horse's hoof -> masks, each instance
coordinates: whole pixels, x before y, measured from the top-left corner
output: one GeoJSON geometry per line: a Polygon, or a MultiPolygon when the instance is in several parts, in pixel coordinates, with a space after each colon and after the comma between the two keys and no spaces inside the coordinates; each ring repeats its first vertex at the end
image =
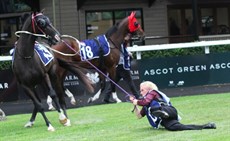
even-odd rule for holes
{"type": "Polygon", "coordinates": [[[71,126],[71,123],[69,119],[67,119],[67,122],[63,125],[66,126],[71,126]]]}
{"type": "Polygon", "coordinates": [[[64,125],[67,123],[68,119],[66,118],[58,121],[60,122],[60,123],[64,125]]]}
{"type": "Polygon", "coordinates": [[[49,107],[48,110],[53,111],[56,109],[52,106],[53,107],[49,107]]]}
{"type": "Polygon", "coordinates": [[[121,103],[122,101],[120,99],[116,99],[116,103],[121,103]]]}
{"type": "Polygon", "coordinates": [[[87,102],[90,103],[92,102],[92,97],[90,97],[87,102]]]}
{"type": "Polygon", "coordinates": [[[50,124],[47,130],[51,132],[55,131],[55,128],[50,124]]]}
{"type": "Polygon", "coordinates": [[[33,126],[34,124],[35,123],[30,121],[23,126],[26,128],[28,128],[33,126]]]}
{"type": "Polygon", "coordinates": [[[76,105],[76,101],[75,100],[71,100],[71,104],[74,105],[76,105]]]}

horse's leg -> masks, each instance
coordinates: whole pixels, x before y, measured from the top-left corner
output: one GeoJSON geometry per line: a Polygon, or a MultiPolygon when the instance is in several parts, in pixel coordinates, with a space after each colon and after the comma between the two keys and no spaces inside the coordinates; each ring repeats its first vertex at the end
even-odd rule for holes
{"type": "Polygon", "coordinates": [[[94,102],[95,100],[99,99],[100,95],[105,88],[106,80],[105,82],[105,77],[104,76],[100,74],[99,76],[100,80],[100,88],[96,94],[92,97],[91,96],[88,100],[88,103],[94,102]]]}
{"type": "MultiPolygon", "coordinates": [[[[70,102],[72,105],[76,105],[76,101],[72,93],[66,88],[64,88],[65,92],[65,93],[68,97],[69,99],[70,97],[70,102]]],[[[47,99],[48,109],[51,110],[55,110],[55,108],[52,103],[52,99],[48,94],[47,99]]],[[[61,107],[63,108],[62,105],[61,107]]]]}
{"type": "Polygon", "coordinates": [[[72,93],[66,88],[64,88],[65,92],[66,95],[70,98],[70,102],[72,105],[76,105],[76,101],[72,93]]]}
{"type": "Polygon", "coordinates": [[[110,79],[114,82],[110,82],[112,93],[112,98],[118,103],[122,102],[118,97],[117,95],[116,88],[115,84],[113,84],[118,82],[120,78],[117,78],[116,75],[116,68],[111,68],[113,69],[108,70],[110,79]]]}
{"type": "Polygon", "coordinates": [[[55,110],[55,108],[52,103],[52,99],[48,94],[47,98],[48,110],[55,110]]]}
{"type": "MultiPolygon", "coordinates": [[[[63,84],[63,81],[64,79],[61,80],[56,82],[60,82],[56,85],[58,86],[57,90],[58,98],[59,96],[59,101],[60,105],[63,110],[64,113],[66,117],[68,117],[67,114],[66,109],[66,105],[64,93],[65,88],[64,87],[62,84],[63,84]]],[[[69,123],[70,125],[70,120],[69,123]]]]}
{"type": "Polygon", "coordinates": [[[59,83],[59,89],[57,95],[58,93],[59,101],[60,105],[63,110],[63,112],[66,117],[66,121],[62,121],[60,120],[61,123],[65,126],[71,126],[71,123],[69,119],[68,118],[66,109],[66,105],[64,93],[64,88],[62,84],[63,84],[63,81],[58,81],[62,83],[59,83]]]}
{"type": "Polygon", "coordinates": [[[93,102],[98,99],[99,99],[101,93],[101,89],[99,89],[97,93],[92,97],[89,98],[87,102],[89,103],[93,102]]]}
{"type": "MultiPolygon", "coordinates": [[[[67,71],[58,66],[55,70],[56,73],[51,73],[51,77],[52,75],[54,76],[50,78],[53,80],[51,81],[50,81],[55,89],[56,93],[58,97],[58,101],[59,103],[56,102],[55,104],[59,104],[59,105],[61,109],[59,113],[59,119],[60,123],[61,123],[65,126],[71,126],[71,123],[69,119],[68,118],[66,110],[66,106],[64,92],[64,88],[63,83],[65,75],[67,72],[67,71]]],[[[57,97],[56,98],[57,100],[57,97]]]]}
{"type": "MultiPolygon", "coordinates": [[[[53,88],[54,86],[57,91],[58,93],[59,91],[57,90],[59,87],[58,83],[56,78],[57,77],[53,75],[51,78],[52,78],[53,86],[51,83],[50,78],[48,74],[45,75],[45,80],[47,85],[49,89],[49,94],[50,96],[54,102],[56,106],[56,110],[58,111],[59,115],[59,119],[60,123],[61,123],[66,126],[70,126],[69,119],[67,119],[66,114],[65,116],[64,112],[59,103],[59,101],[55,91],[54,90],[53,88]]],[[[60,89],[61,92],[62,90],[60,89]]]]}
{"type": "MultiPolygon", "coordinates": [[[[116,90],[113,90],[112,93],[112,98],[118,103],[123,102],[118,98],[116,90]]],[[[116,86],[111,82],[111,87],[114,87],[116,86]]],[[[115,89],[116,88],[114,88],[114,89],[115,89]]]]}
{"type": "Polygon", "coordinates": [[[33,101],[34,107],[32,115],[29,122],[26,125],[25,123],[25,127],[29,127],[33,126],[36,116],[38,111],[42,114],[43,118],[45,121],[48,128],[47,130],[50,131],[55,131],[54,127],[53,127],[48,119],[45,114],[44,109],[41,103],[41,101],[38,96],[38,95],[35,90],[36,89],[32,88],[31,89],[28,87],[23,85],[23,87],[26,93],[31,99],[33,101]]]}
{"type": "Polygon", "coordinates": [[[64,79],[67,73],[67,71],[60,67],[58,67],[57,71],[58,77],[56,77],[60,80],[56,81],[57,82],[56,86],[58,86],[57,89],[58,93],[57,93],[59,98],[59,102],[61,106],[64,111],[64,115],[65,113],[66,117],[68,117],[67,114],[66,109],[66,105],[64,93],[65,89],[66,89],[63,84],[64,84],[64,79]]]}
{"type": "MultiPolygon", "coordinates": [[[[30,122],[28,122],[23,126],[26,127],[32,127],[34,124],[36,116],[38,111],[36,107],[36,105],[33,110],[32,115],[29,121],[30,122]]],[[[35,101],[34,104],[35,106],[35,101]]]]}
{"type": "Polygon", "coordinates": [[[0,108],[0,121],[6,120],[6,116],[3,110],[0,108]]]}

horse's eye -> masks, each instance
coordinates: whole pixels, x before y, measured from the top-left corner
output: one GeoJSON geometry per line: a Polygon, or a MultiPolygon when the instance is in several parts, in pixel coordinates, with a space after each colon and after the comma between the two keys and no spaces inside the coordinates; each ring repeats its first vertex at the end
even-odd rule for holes
{"type": "Polygon", "coordinates": [[[38,19],[37,23],[38,23],[39,26],[44,27],[46,26],[46,21],[43,19],[38,19]]]}
{"type": "Polygon", "coordinates": [[[138,22],[134,22],[134,26],[137,27],[139,26],[139,23],[138,22]]]}
{"type": "Polygon", "coordinates": [[[45,19],[47,22],[48,23],[50,23],[50,20],[47,16],[45,19]]]}

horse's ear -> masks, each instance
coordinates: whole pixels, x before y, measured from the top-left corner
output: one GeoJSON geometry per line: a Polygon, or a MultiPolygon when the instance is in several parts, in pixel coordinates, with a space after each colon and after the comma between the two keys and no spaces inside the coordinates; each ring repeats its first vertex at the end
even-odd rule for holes
{"type": "Polygon", "coordinates": [[[43,9],[42,8],[41,13],[44,14],[45,9],[43,9]]]}
{"type": "Polygon", "coordinates": [[[129,23],[128,22],[129,26],[128,24],[129,30],[131,33],[136,31],[140,26],[137,21],[135,17],[136,12],[132,11],[134,12],[131,12],[130,16],[128,17],[129,23]]]}
{"type": "Polygon", "coordinates": [[[131,19],[135,18],[135,16],[136,12],[134,11],[132,11],[129,17],[129,19],[131,19]]]}
{"type": "Polygon", "coordinates": [[[137,11],[132,11],[133,16],[135,16],[136,12],[137,11]]]}

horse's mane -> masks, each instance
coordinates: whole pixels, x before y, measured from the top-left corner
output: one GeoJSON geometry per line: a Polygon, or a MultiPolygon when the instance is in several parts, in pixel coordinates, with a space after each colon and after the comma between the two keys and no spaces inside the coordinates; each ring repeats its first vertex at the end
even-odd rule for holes
{"type": "Polygon", "coordinates": [[[30,15],[29,13],[23,13],[21,16],[21,20],[22,24],[24,24],[26,20],[30,15]]]}
{"type": "Polygon", "coordinates": [[[108,29],[106,33],[105,32],[106,37],[110,37],[113,33],[117,31],[118,29],[119,22],[117,23],[108,29]]]}
{"type": "Polygon", "coordinates": [[[21,30],[26,21],[29,17],[31,14],[27,13],[23,13],[21,16],[21,26],[20,28],[21,30]]]}

